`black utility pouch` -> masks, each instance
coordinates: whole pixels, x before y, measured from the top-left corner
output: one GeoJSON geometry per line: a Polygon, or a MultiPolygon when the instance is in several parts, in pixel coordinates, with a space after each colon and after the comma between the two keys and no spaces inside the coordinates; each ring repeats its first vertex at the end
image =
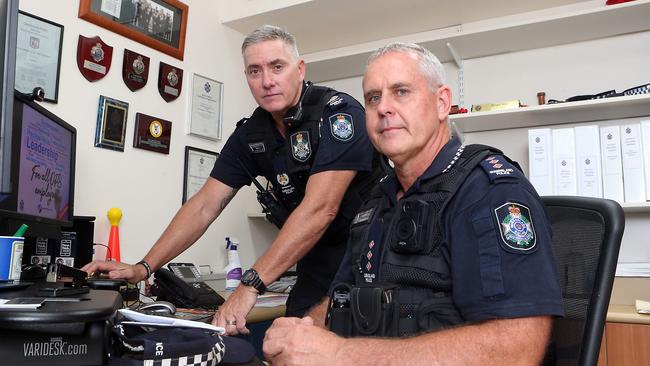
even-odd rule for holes
{"type": "Polygon", "coordinates": [[[326,325],[330,330],[338,335],[345,337],[350,337],[352,334],[352,322],[350,306],[351,287],[345,283],[339,283],[333,287],[330,297],[328,309],[328,313],[326,319],[326,325]]]}
{"type": "Polygon", "coordinates": [[[388,284],[370,284],[352,287],[350,294],[350,305],[352,320],[352,336],[360,336],[395,337],[398,335],[399,307],[397,296],[397,290],[396,286],[388,284]]]}

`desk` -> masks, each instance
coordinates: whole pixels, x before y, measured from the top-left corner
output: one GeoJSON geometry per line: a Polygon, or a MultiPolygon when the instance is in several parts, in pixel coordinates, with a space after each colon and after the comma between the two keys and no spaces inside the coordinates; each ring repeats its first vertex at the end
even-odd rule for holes
{"type": "MultiPolygon", "coordinates": [[[[121,296],[116,291],[92,290],[86,294],[74,296],[84,300],[73,302],[46,302],[38,309],[28,310],[0,309],[0,358],[2,364],[43,365],[46,361],[48,365],[101,365],[107,363],[108,345],[108,325],[115,312],[122,304],[121,296]]],[[[36,285],[24,290],[2,292],[0,296],[6,298],[35,296],[38,286],[36,285]]]]}

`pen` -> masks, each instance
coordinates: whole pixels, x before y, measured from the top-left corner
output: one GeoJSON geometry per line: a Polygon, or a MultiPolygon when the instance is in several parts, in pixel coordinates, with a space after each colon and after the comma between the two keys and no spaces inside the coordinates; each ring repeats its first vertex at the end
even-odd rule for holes
{"type": "Polygon", "coordinates": [[[16,237],[21,237],[24,235],[28,228],[28,225],[24,224],[23,223],[15,233],[13,236],[16,237]]]}

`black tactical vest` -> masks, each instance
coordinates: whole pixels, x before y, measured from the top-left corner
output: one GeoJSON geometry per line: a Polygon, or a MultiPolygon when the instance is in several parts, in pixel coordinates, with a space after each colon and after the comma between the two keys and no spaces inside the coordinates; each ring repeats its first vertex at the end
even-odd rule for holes
{"type": "MultiPolygon", "coordinates": [[[[237,125],[246,128],[245,137],[251,151],[251,155],[258,169],[273,186],[274,193],[289,211],[293,211],[302,201],[314,157],[318,149],[323,111],[328,102],[335,94],[340,93],[330,88],[307,84],[298,107],[301,115],[298,123],[287,124],[287,128],[284,145],[280,150],[272,151],[267,150],[255,152],[255,146],[275,146],[274,127],[268,112],[259,107],[254,112],[251,117],[240,121],[237,125]],[[275,154],[288,156],[287,178],[292,185],[290,190],[277,182],[278,178],[271,163],[275,154]],[[307,145],[308,152],[302,150],[302,154],[291,152],[294,147],[291,141],[299,139],[304,142],[301,146],[304,150],[307,145]]],[[[329,232],[339,232],[344,243],[349,222],[354,216],[360,204],[383,174],[379,161],[379,156],[376,152],[373,161],[373,170],[369,172],[359,172],[348,189],[339,208],[339,214],[335,220],[330,226],[329,232]]],[[[297,113],[295,107],[286,114],[297,113]]]]}
{"type": "Polygon", "coordinates": [[[503,154],[497,149],[482,145],[468,145],[458,151],[451,165],[441,174],[422,183],[421,192],[403,198],[392,208],[388,197],[382,193],[379,187],[375,188],[368,199],[361,207],[351,226],[349,241],[352,248],[353,271],[357,285],[365,283],[361,268],[361,256],[366,245],[371,222],[382,219],[384,230],[379,261],[378,282],[394,284],[398,287],[399,319],[399,335],[403,336],[446,328],[465,322],[453,302],[451,294],[452,287],[449,249],[442,245],[442,215],[447,205],[473,169],[490,154],[503,154]]]}

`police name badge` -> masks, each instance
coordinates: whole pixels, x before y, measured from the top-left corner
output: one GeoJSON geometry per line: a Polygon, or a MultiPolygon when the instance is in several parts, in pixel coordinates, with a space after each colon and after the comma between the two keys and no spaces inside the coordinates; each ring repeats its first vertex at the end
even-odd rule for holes
{"type": "Polygon", "coordinates": [[[255,142],[253,143],[249,143],[248,145],[251,152],[251,153],[255,154],[262,153],[266,152],[266,150],[264,142],[255,142]]]}
{"type": "Polygon", "coordinates": [[[338,113],[329,117],[329,121],[331,129],[331,132],[334,138],[340,141],[345,142],[349,141],[354,135],[354,131],[353,120],[350,114],[344,113],[338,113]]]}
{"type": "Polygon", "coordinates": [[[536,237],[529,208],[523,205],[517,203],[507,202],[494,210],[497,222],[500,232],[500,241],[505,251],[517,253],[525,253],[529,252],[536,247],[536,237]]]}
{"type": "Polygon", "coordinates": [[[300,131],[295,133],[290,136],[291,142],[291,150],[293,158],[301,162],[306,162],[311,155],[311,150],[309,134],[307,131],[300,131]]]}

